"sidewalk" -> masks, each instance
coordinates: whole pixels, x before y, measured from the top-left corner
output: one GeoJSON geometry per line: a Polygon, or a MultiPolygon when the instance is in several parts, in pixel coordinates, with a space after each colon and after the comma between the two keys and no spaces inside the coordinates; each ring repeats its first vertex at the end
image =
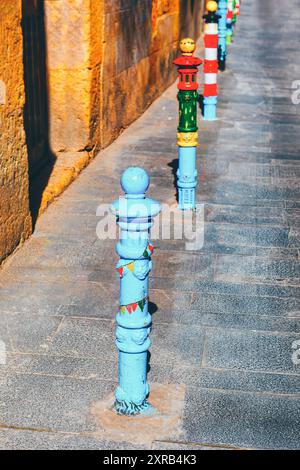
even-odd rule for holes
{"type": "Polygon", "coordinates": [[[116,432],[113,438],[100,429],[94,411],[95,404],[109,395],[116,387],[117,361],[114,318],[118,303],[119,281],[114,268],[117,258],[114,241],[100,241],[96,235],[96,208],[101,203],[110,203],[121,194],[119,179],[123,170],[132,164],[144,167],[152,177],[149,195],[165,203],[175,203],[174,162],[177,158],[176,135],[178,110],[175,84],[112,145],[100,154],[39,220],[34,235],[0,270],[0,338],[7,346],[7,364],[0,367],[0,448],[114,449],[147,448],[157,449],[232,448],[300,448],[300,366],[292,362],[293,341],[300,341],[298,248],[300,231],[299,184],[300,107],[291,103],[292,82],[300,77],[298,46],[295,37],[300,18],[299,2],[291,0],[287,11],[284,1],[274,5],[274,0],[248,0],[243,3],[235,41],[230,50],[227,71],[220,76],[219,120],[213,123],[199,121],[200,133],[198,202],[205,203],[205,242],[201,252],[185,251],[183,241],[158,241],[153,260],[150,296],[153,319],[150,383],[165,385],[167,391],[179,390],[182,395],[182,417],[174,435],[168,439],[159,434],[149,443],[145,432],[137,442],[123,432],[116,432]]]}

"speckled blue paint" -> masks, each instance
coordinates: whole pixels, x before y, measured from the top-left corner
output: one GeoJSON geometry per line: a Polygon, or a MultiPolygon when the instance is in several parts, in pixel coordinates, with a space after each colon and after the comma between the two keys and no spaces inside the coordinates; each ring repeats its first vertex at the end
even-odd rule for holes
{"type": "Polygon", "coordinates": [[[119,351],[119,385],[115,394],[115,407],[118,413],[130,415],[147,412],[152,409],[147,400],[149,392],[149,386],[147,382],[147,352],[151,344],[149,337],[151,322],[151,316],[148,311],[148,279],[152,266],[151,258],[144,255],[149,243],[149,232],[153,222],[153,217],[160,213],[161,207],[158,202],[146,197],[145,193],[149,186],[150,180],[147,174],[143,169],[136,167],[130,167],[122,174],[121,185],[126,195],[112,204],[111,210],[117,217],[117,222],[121,230],[120,239],[117,245],[116,250],[120,257],[117,268],[123,268],[122,275],[120,279],[120,305],[122,306],[139,302],[146,298],[143,308],[137,307],[135,311],[129,312],[120,310],[116,318],[117,325],[116,336],[116,344],[119,351]],[[134,268],[129,270],[128,265],[133,262],[134,268]]]}
{"type": "Polygon", "coordinates": [[[211,121],[216,120],[217,116],[217,97],[204,97],[203,102],[204,106],[204,110],[203,119],[206,120],[211,121]]]}
{"type": "Polygon", "coordinates": [[[196,196],[197,176],[196,161],[197,147],[178,147],[179,166],[177,171],[177,175],[178,179],[177,181],[179,202],[179,208],[183,210],[192,210],[196,208],[196,196]]]}
{"type": "Polygon", "coordinates": [[[218,43],[219,45],[219,66],[220,70],[224,70],[225,68],[225,64],[227,53],[227,46],[226,42],[227,30],[227,22],[226,18],[227,14],[227,0],[219,0],[218,5],[218,13],[221,17],[219,20],[218,25],[219,33],[219,39],[218,43]]]}

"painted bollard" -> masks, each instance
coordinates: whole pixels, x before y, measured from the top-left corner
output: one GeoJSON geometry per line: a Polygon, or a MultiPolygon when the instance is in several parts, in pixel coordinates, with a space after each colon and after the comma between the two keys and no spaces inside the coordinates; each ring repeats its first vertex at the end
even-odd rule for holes
{"type": "Polygon", "coordinates": [[[123,174],[121,178],[121,186],[126,195],[112,204],[111,211],[117,216],[117,223],[120,229],[120,239],[116,247],[120,259],[116,267],[120,277],[120,306],[116,318],[117,325],[116,334],[116,344],[119,351],[119,384],[115,394],[115,410],[122,415],[132,415],[149,412],[153,410],[147,399],[149,392],[149,387],[147,379],[148,350],[151,344],[149,336],[151,323],[151,316],[148,310],[148,286],[149,276],[152,266],[151,256],[153,252],[153,248],[149,241],[149,233],[152,226],[154,216],[159,214],[161,207],[157,201],[147,198],[145,194],[149,186],[150,180],[146,172],[138,167],[130,167],[123,174]]]}
{"type": "Polygon", "coordinates": [[[197,110],[199,99],[197,77],[198,68],[202,63],[202,59],[193,56],[196,46],[194,40],[190,38],[184,38],[180,43],[181,57],[175,59],[173,62],[178,68],[178,84],[179,120],[177,139],[179,163],[177,173],[177,181],[179,204],[179,208],[183,210],[194,210],[196,207],[196,197],[197,175],[196,159],[198,140],[197,110]]]}
{"type": "Polygon", "coordinates": [[[233,3],[233,13],[232,24],[233,34],[237,23],[238,16],[240,15],[240,0],[234,0],[233,3]]]}
{"type": "Polygon", "coordinates": [[[216,113],[218,90],[217,82],[218,66],[218,27],[219,15],[217,14],[218,4],[214,1],[209,1],[207,4],[207,14],[203,16],[205,23],[204,45],[205,45],[204,76],[204,90],[203,94],[204,116],[205,120],[216,120],[216,113]]]}
{"type": "Polygon", "coordinates": [[[233,0],[233,8],[232,25],[232,34],[234,35],[235,28],[237,19],[236,6],[236,0],[233,0]]]}
{"type": "Polygon", "coordinates": [[[219,70],[223,72],[226,68],[227,45],[226,39],[227,37],[227,0],[218,0],[218,13],[219,17],[218,28],[218,34],[219,38],[218,43],[218,52],[219,70]]]}
{"type": "Polygon", "coordinates": [[[227,15],[227,28],[226,41],[227,45],[230,45],[232,42],[233,29],[232,28],[233,10],[233,0],[228,0],[228,3],[227,8],[228,6],[227,15]]]}

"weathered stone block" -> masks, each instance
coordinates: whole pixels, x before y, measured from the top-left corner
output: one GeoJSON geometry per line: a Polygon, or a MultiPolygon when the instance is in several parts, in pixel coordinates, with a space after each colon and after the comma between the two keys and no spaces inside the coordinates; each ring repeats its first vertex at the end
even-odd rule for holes
{"type": "Polygon", "coordinates": [[[23,109],[25,102],[25,93],[23,79],[23,51],[21,21],[21,0],[12,0],[1,5],[0,26],[0,78],[1,84],[0,125],[0,203],[0,262],[17,247],[20,241],[26,239],[31,231],[31,218],[29,212],[28,179],[28,164],[23,117],[23,109]]]}

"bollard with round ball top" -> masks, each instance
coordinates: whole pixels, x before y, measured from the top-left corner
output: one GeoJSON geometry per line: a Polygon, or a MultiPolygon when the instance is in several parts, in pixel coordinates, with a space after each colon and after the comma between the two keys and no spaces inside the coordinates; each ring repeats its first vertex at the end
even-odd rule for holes
{"type": "Polygon", "coordinates": [[[115,409],[119,415],[134,415],[144,413],[153,413],[154,409],[147,400],[149,393],[149,387],[147,380],[148,350],[151,344],[149,337],[151,322],[151,316],[148,310],[148,292],[149,276],[152,266],[151,256],[153,252],[153,248],[149,241],[149,235],[153,222],[154,217],[159,214],[161,207],[158,201],[148,198],[145,194],[149,186],[150,179],[146,171],[138,167],[130,167],[123,174],[121,178],[121,185],[125,195],[111,204],[111,211],[117,218],[117,223],[120,228],[120,239],[115,249],[120,257],[116,267],[120,277],[120,306],[116,318],[117,325],[116,334],[116,344],[119,351],[119,384],[115,393],[115,409]]]}
{"type": "Polygon", "coordinates": [[[218,66],[218,23],[220,16],[217,14],[218,6],[214,0],[208,2],[206,7],[207,11],[207,14],[203,16],[205,23],[204,45],[205,45],[204,76],[204,86],[203,99],[204,111],[203,115],[205,120],[211,121],[216,119],[216,113],[218,90],[217,82],[218,66]]]}
{"type": "Polygon", "coordinates": [[[218,13],[219,17],[218,28],[218,37],[219,35],[218,44],[218,51],[219,71],[225,71],[226,67],[227,45],[226,39],[227,35],[227,0],[218,0],[218,13]]]}
{"type": "Polygon", "coordinates": [[[173,62],[178,67],[178,83],[179,119],[177,138],[178,152],[179,162],[177,174],[177,182],[179,201],[179,208],[183,210],[194,210],[196,207],[196,192],[197,180],[196,157],[198,141],[197,110],[199,99],[197,77],[198,68],[202,63],[202,59],[193,56],[196,46],[194,40],[190,38],[183,38],[180,43],[181,57],[176,58],[173,62]]]}

